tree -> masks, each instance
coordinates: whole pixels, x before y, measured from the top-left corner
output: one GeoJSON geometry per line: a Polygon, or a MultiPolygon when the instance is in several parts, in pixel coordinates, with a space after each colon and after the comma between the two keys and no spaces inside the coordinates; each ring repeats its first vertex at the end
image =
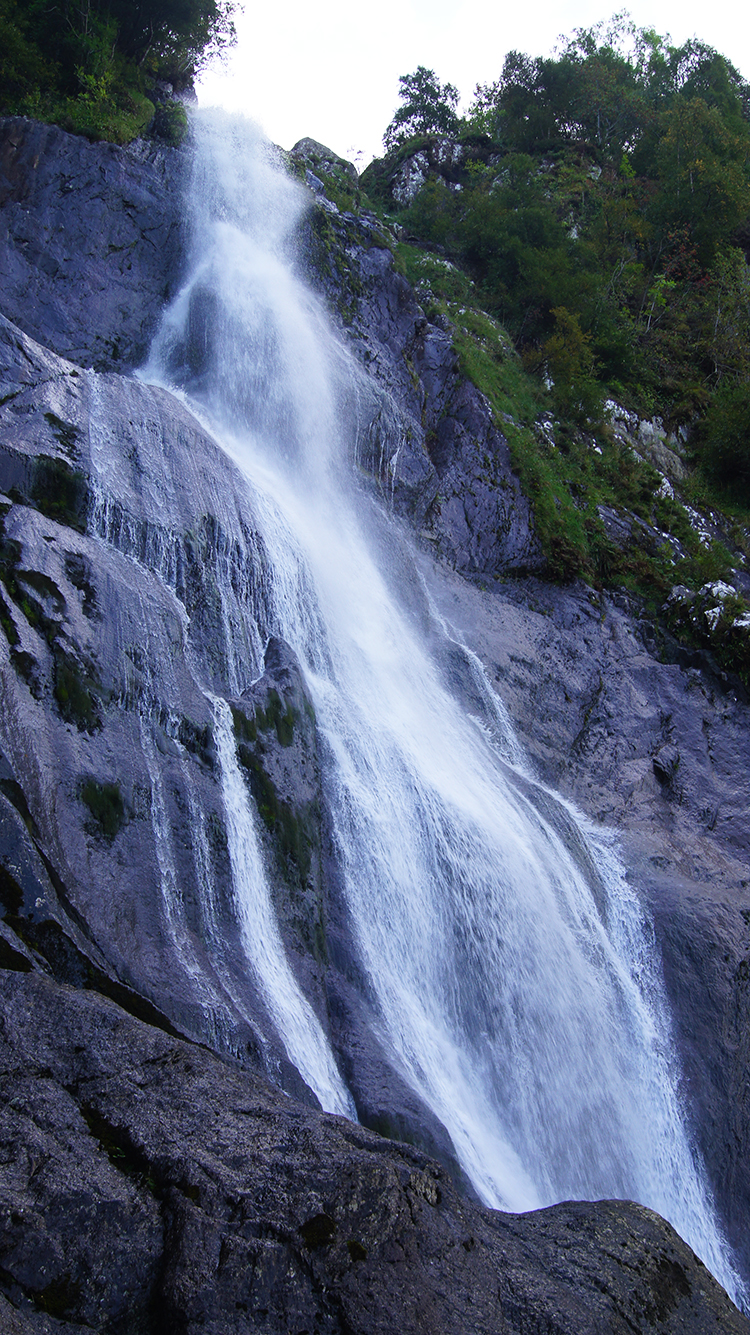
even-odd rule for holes
{"type": "Polygon", "coordinates": [[[434,134],[455,135],[459,128],[459,119],[456,113],[459,96],[458,90],[449,83],[441,84],[434,71],[420,65],[414,73],[399,78],[399,96],[404,103],[397,110],[383,137],[386,151],[390,152],[413,137],[434,134]]]}
{"type": "Polygon", "coordinates": [[[111,14],[117,25],[119,47],[125,55],[142,65],[150,63],[161,75],[177,83],[189,81],[211,56],[231,45],[236,38],[233,20],[234,0],[99,0],[98,8],[111,14]]]}
{"type": "Polygon", "coordinates": [[[660,188],[653,212],[667,230],[688,227],[705,263],[710,263],[717,244],[746,218],[750,209],[750,132],[744,124],[739,134],[728,128],[716,106],[708,105],[701,97],[679,98],[660,116],[661,137],[656,151],[660,188]]]}
{"type": "Polygon", "coordinates": [[[712,480],[731,492],[734,500],[746,505],[750,503],[750,383],[734,381],[722,383],[716,392],[708,410],[695,432],[698,458],[703,471],[712,480]]]}

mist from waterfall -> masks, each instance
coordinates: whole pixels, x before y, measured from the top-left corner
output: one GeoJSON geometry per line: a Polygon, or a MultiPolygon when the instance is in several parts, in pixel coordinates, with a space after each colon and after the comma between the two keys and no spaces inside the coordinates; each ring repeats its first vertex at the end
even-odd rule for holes
{"type": "MultiPolygon", "coordinates": [[[[481,723],[452,694],[430,645],[449,642],[449,632],[431,612],[406,535],[355,481],[359,369],[290,261],[294,235],[310,202],[251,124],[211,110],[192,116],[195,162],[189,197],[193,234],[188,281],[166,314],[143,376],[184,395],[243,473],[269,565],[263,620],[298,656],[314,705],[323,754],[323,790],[348,912],[378,1019],[380,1039],[397,1070],[447,1128],[460,1161],[483,1201],[516,1212],[570,1198],[633,1198],[668,1218],[738,1301],[743,1296],[680,1105],[679,1076],[653,931],[625,878],[612,834],[595,827],[534,779],[478,661],[466,654],[486,713],[481,723]]],[[[206,682],[215,718],[231,860],[248,961],[290,1059],[327,1109],[350,1112],[353,1107],[322,1027],[282,954],[252,805],[237,768],[227,706],[206,682]]],[[[228,694],[248,688],[261,666],[238,656],[228,694]]],[[[239,645],[259,638],[259,628],[227,626],[239,645]]]]}

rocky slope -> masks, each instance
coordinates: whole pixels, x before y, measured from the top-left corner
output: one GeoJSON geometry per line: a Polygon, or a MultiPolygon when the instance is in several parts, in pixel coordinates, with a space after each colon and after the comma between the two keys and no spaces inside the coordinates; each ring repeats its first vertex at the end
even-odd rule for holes
{"type": "MultiPolygon", "coordinates": [[[[446,1173],[421,1155],[309,1110],[314,1099],[285,1057],[257,988],[245,972],[217,775],[214,694],[228,702],[249,787],[267,813],[266,847],[282,934],[304,987],[327,1026],[363,1123],[426,1148],[459,1177],[448,1136],[392,1069],[379,1048],[320,816],[318,743],[301,673],[286,645],[271,640],[258,681],[241,698],[232,687],[232,655],[260,653],[229,633],[249,604],[262,621],[264,564],[245,487],[232,463],[173,397],[124,375],[139,361],[181,268],[180,197],[186,158],[177,150],[117,151],[16,119],[1,126],[0,233],[0,484],[3,500],[2,569],[0,840],[6,1103],[3,1292],[9,1330],[382,1330],[678,1330],[746,1329],[684,1245],[648,1212],[629,1206],[560,1207],[526,1219],[497,1216],[459,1200],[446,1173]],[[262,1070],[308,1106],[289,1100],[228,1059],[262,1070]],[[202,1042],[226,1060],[178,1041],[177,1034],[202,1042]]],[[[546,585],[530,514],[486,399],[460,375],[449,328],[429,323],[373,220],[337,209],[319,188],[327,165],[308,144],[295,159],[319,197],[300,246],[365,372],[358,411],[358,461],[375,491],[423,536],[425,584],[443,614],[486,665],[542,778],[621,831],[630,873],[654,911],[695,1128],[731,1240],[742,1255],[750,1200],[748,1070],[750,919],[747,834],[748,708],[703,670],[658,661],[649,631],[622,600],[546,585]]],[[[447,655],[444,671],[472,708],[480,710],[466,654],[447,655]]]]}

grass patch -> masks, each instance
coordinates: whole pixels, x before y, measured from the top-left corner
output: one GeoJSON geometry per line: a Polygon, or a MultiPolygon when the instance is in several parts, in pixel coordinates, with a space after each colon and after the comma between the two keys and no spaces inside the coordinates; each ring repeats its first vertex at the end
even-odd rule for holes
{"type": "MultiPolygon", "coordinates": [[[[485,312],[441,297],[435,298],[439,312],[451,322],[461,372],[487,397],[497,425],[508,441],[513,468],[533,509],[535,528],[553,579],[567,581],[579,577],[598,587],[620,587],[636,594],[654,614],[676,582],[695,589],[710,580],[727,577],[732,567],[732,554],[718,542],[706,549],[693,529],[684,506],[676,499],[658,495],[662,478],[653,466],[637,457],[629,446],[619,441],[605,421],[586,432],[561,424],[543,411],[547,401],[536,379],[526,371],[505,331],[485,312]],[[632,528],[632,538],[621,543],[611,540],[599,509],[611,509],[632,528]]],[[[429,256],[430,289],[459,290],[466,276],[429,256]]],[[[411,272],[424,271],[417,252],[409,246],[411,272]]]]}

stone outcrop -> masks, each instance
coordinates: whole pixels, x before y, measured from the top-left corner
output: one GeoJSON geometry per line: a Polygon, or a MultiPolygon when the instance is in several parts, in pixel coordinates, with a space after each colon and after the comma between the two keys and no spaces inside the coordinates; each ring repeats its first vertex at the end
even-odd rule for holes
{"type": "Polygon", "coordinates": [[[318,1115],[284,1098],[256,1077],[137,1021],[100,996],[63,987],[37,974],[0,973],[0,1141],[3,1163],[0,1197],[2,1276],[0,1322],[13,1335],[182,1331],[183,1335],[260,1331],[270,1335],[315,1330],[344,1335],[483,1333],[516,1335],[651,1335],[744,1335],[749,1325],[674,1231],[649,1210],[626,1203],[566,1204],[525,1216],[500,1215],[461,1200],[445,1172],[414,1148],[390,1143],[342,1119],[318,1115]]]}
{"type": "Polygon", "coordinates": [[[543,570],[545,562],[533,529],[530,507],[513,472],[507,442],[497,426],[485,396],[461,374],[448,327],[428,321],[409,283],[397,270],[392,253],[374,219],[339,212],[327,201],[317,206],[307,227],[304,258],[312,277],[343,324],[357,358],[368,374],[357,397],[358,462],[374,477],[384,502],[408,518],[440,557],[463,574],[490,576],[543,570]]]}
{"type": "Polygon", "coordinates": [[[85,139],[23,118],[10,118],[0,123],[0,310],[20,324],[27,334],[83,367],[106,369],[132,367],[144,359],[165,301],[175,292],[184,255],[180,198],[187,158],[175,150],[141,141],[124,150],[108,144],[89,144],[85,139]]]}

